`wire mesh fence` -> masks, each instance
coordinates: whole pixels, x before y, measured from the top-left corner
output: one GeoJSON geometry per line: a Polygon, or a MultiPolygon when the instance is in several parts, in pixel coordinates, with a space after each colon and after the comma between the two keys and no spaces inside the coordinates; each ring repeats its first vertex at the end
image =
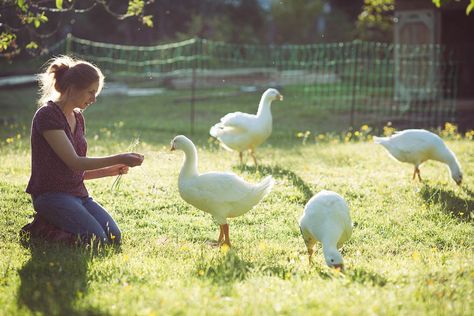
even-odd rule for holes
{"type": "Polygon", "coordinates": [[[150,46],[129,46],[100,43],[69,36],[65,41],[57,44],[52,54],[68,53],[96,63],[110,77],[116,79],[145,78],[152,79],[158,88],[189,90],[193,105],[200,100],[194,97],[197,90],[202,94],[217,89],[261,90],[271,86],[285,90],[285,102],[290,106],[308,105],[317,110],[328,111],[346,118],[351,127],[362,123],[381,124],[391,121],[405,127],[436,127],[447,121],[456,122],[456,92],[458,63],[447,49],[440,45],[399,45],[383,43],[357,41],[341,43],[326,43],[307,45],[239,45],[200,39],[192,39],[170,44],[150,46]]]}

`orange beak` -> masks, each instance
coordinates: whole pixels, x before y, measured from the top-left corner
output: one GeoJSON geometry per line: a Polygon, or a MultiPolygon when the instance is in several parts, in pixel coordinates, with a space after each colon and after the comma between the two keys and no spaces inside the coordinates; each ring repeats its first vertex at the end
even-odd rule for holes
{"type": "Polygon", "coordinates": [[[336,264],[332,266],[334,268],[341,272],[345,271],[344,270],[344,265],[342,264],[336,264]]]}

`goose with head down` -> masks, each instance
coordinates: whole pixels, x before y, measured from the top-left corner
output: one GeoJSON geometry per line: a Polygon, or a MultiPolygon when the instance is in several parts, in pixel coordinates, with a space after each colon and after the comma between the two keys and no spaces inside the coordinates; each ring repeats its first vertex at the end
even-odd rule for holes
{"type": "Polygon", "coordinates": [[[342,255],[338,249],[351,237],[353,227],[348,207],[343,197],[334,192],[323,190],[311,198],[305,206],[304,212],[299,221],[300,230],[308,252],[310,264],[314,250],[314,246],[317,241],[321,242],[325,261],[328,266],[343,270],[344,268],[342,255]]]}
{"type": "Polygon", "coordinates": [[[389,137],[374,137],[374,142],[381,145],[386,148],[390,155],[398,161],[413,164],[414,168],[413,179],[417,176],[421,182],[421,177],[419,167],[422,163],[428,160],[433,160],[441,162],[447,165],[453,180],[459,185],[462,183],[462,173],[460,165],[454,153],[450,150],[439,136],[426,130],[420,129],[409,129],[395,133],[389,137]]]}
{"type": "Polygon", "coordinates": [[[205,212],[210,213],[220,226],[220,231],[218,243],[223,243],[230,246],[229,227],[227,222],[227,218],[241,216],[250,210],[257,204],[271,191],[274,181],[271,176],[264,178],[260,183],[254,184],[247,182],[233,173],[223,172],[211,172],[199,174],[197,167],[198,163],[197,151],[195,146],[191,140],[182,135],[178,135],[171,141],[171,150],[181,150],[185,152],[184,163],[179,174],[178,185],[180,196],[188,203],[205,212]]]}
{"type": "Polygon", "coordinates": [[[230,113],[221,118],[219,123],[215,124],[210,130],[210,135],[218,139],[224,148],[231,151],[239,151],[240,163],[242,164],[242,152],[248,149],[253,159],[256,167],[257,165],[257,160],[255,156],[255,149],[265,141],[272,134],[272,122],[271,105],[273,100],[283,100],[283,96],[275,89],[271,88],[266,90],[262,96],[258,108],[257,114],[250,114],[239,112],[230,113]]]}

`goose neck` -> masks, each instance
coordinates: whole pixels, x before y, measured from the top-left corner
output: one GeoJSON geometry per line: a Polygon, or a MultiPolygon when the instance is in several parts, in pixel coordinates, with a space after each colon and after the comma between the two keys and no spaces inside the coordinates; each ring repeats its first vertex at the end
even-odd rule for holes
{"type": "Polygon", "coordinates": [[[198,161],[197,156],[197,152],[196,148],[193,146],[184,149],[185,156],[183,165],[181,169],[180,176],[188,177],[197,176],[198,174],[197,167],[198,161]]]}
{"type": "Polygon", "coordinates": [[[271,117],[271,109],[270,111],[271,105],[271,101],[265,98],[262,98],[259,104],[257,115],[257,117],[260,117],[266,115],[266,116],[270,115],[271,117]]]}

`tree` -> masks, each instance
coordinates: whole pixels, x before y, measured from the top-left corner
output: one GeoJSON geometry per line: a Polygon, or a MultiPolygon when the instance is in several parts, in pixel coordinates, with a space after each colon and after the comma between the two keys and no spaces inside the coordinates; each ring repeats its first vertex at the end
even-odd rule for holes
{"type": "Polygon", "coordinates": [[[356,24],[359,39],[387,42],[392,41],[393,35],[393,24],[394,4],[394,0],[365,0],[362,10],[358,17],[358,20],[356,24]]]}
{"type": "Polygon", "coordinates": [[[145,15],[145,10],[148,5],[154,2],[154,0],[128,0],[124,11],[121,13],[115,9],[123,7],[124,2],[118,4],[113,1],[101,0],[29,0],[2,0],[0,3],[0,16],[3,20],[0,24],[0,53],[5,57],[12,57],[19,54],[25,49],[31,53],[36,53],[44,41],[54,36],[61,30],[62,24],[66,17],[72,19],[77,16],[86,14],[97,7],[101,7],[117,20],[124,20],[130,18],[134,18],[147,27],[153,27],[153,17],[150,15],[145,15]]]}

